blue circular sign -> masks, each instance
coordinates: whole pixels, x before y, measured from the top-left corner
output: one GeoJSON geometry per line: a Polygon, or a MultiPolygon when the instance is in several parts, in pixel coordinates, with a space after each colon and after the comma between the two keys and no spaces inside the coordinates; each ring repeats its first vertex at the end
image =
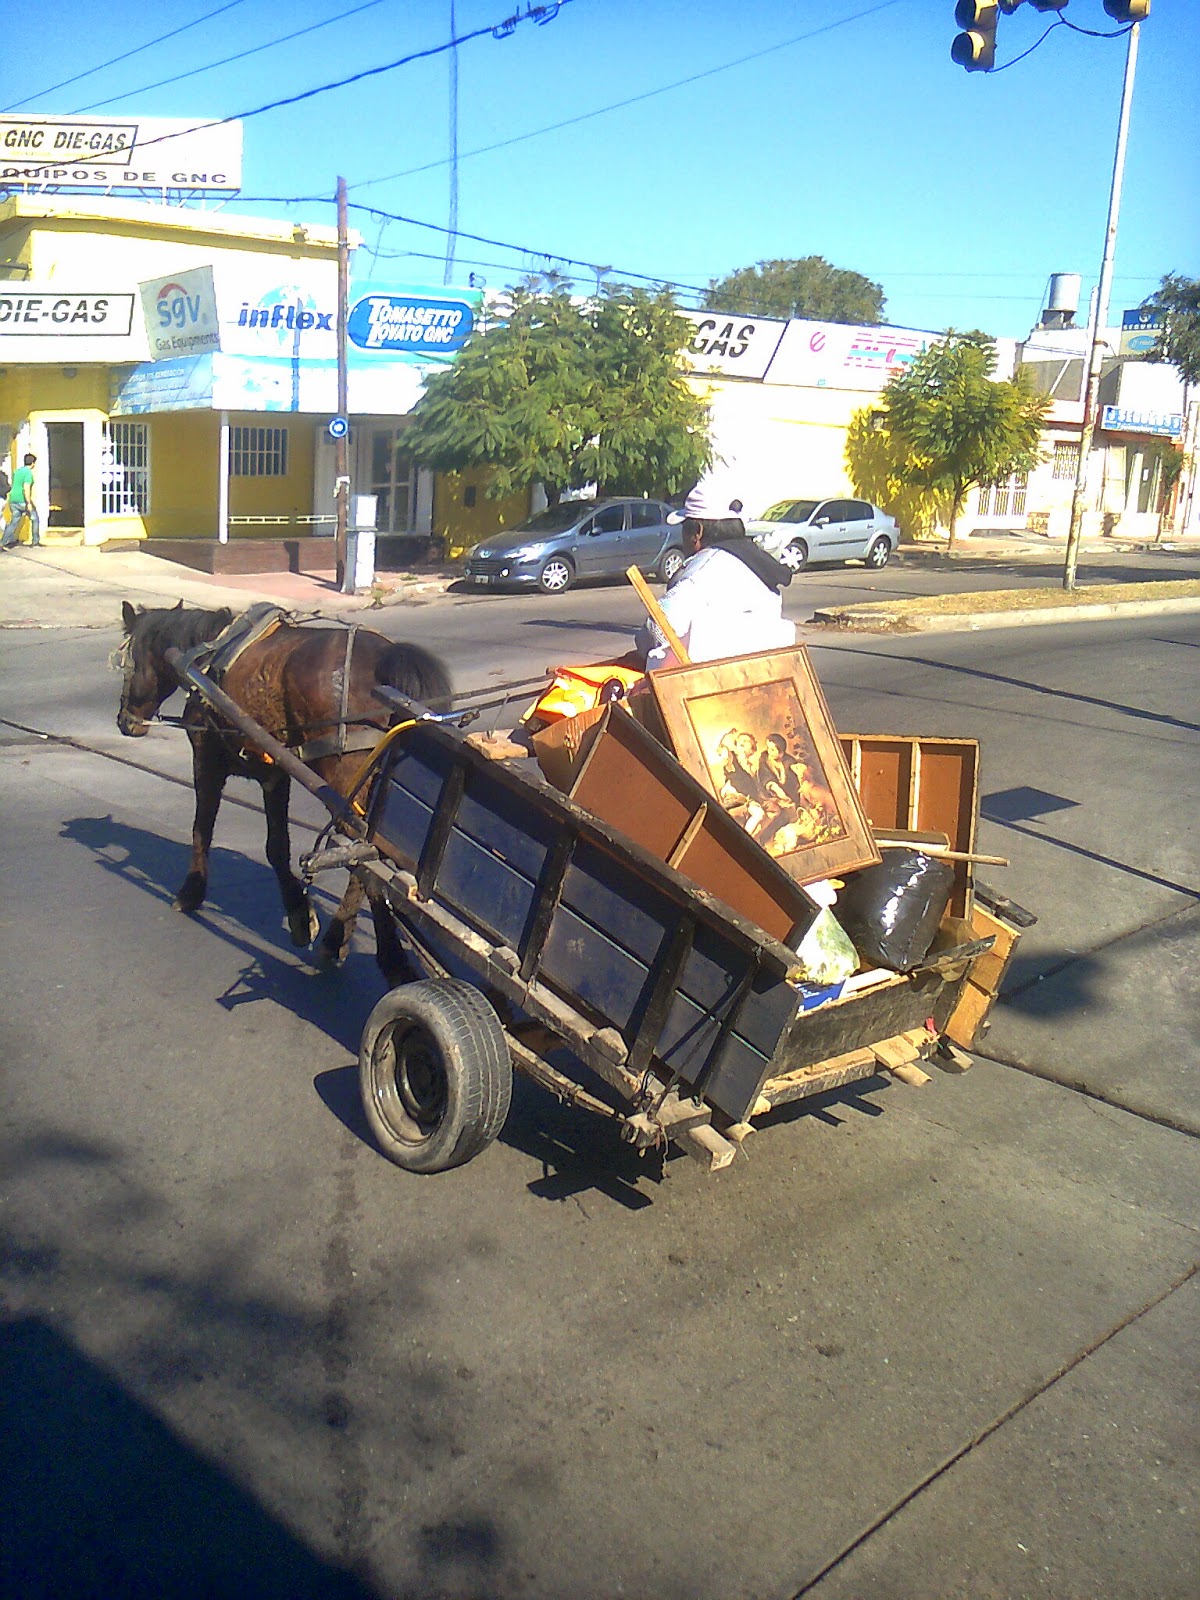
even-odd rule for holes
{"type": "Polygon", "coordinates": [[[328,432],[331,438],[338,439],[346,437],[348,433],[348,419],[341,415],[332,417],[328,424],[328,432]]]}

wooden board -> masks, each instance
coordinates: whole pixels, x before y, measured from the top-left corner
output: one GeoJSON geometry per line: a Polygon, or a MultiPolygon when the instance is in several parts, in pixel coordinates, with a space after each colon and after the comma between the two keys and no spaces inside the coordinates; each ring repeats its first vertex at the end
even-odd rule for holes
{"type": "Polygon", "coordinates": [[[585,750],[570,791],[573,801],[618,828],[777,939],[793,948],[816,917],[816,907],[800,887],[669,753],[619,706],[605,708],[604,718],[585,750]]]}
{"type": "Polygon", "coordinates": [[[992,949],[976,958],[968,974],[968,981],[945,1026],[944,1032],[950,1041],[964,1049],[970,1050],[990,1012],[1020,937],[1021,930],[976,901],[969,920],[970,929],[976,937],[995,937],[992,949]]]}
{"type": "MultiPolygon", "coordinates": [[[[974,853],[978,810],[979,746],[976,740],[924,736],[840,734],[840,740],[864,809],[873,828],[884,830],[919,831],[946,835],[953,852],[974,853]]],[[[969,863],[955,863],[955,884],[948,909],[952,915],[968,916],[972,901],[969,863]]]]}

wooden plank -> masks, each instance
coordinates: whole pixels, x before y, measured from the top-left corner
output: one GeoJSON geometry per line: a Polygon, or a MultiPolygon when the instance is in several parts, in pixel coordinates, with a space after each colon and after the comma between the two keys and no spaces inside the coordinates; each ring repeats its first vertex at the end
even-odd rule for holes
{"type": "Polygon", "coordinates": [[[575,844],[575,835],[563,829],[547,854],[538,883],[532,914],[522,938],[520,976],[527,982],[536,972],[552,919],[560,903],[565,875],[575,844]]]}
{"type": "Polygon", "coordinates": [[[659,629],[680,666],[690,664],[690,657],[681,640],[636,566],[631,566],[626,571],[626,576],[655,624],[659,629]]]}
{"type": "Polygon", "coordinates": [[[994,995],[968,982],[964,987],[961,995],[943,1030],[947,1038],[965,1050],[970,1050],[974,1045],[978,1031],[986,1019],[994,1000],[994,995]]]}
{"type": "Polygon", "coordinates": [[[418,893],[424,898],[430,898],[449,841],[465,786],[466,770],[462,763],[456,762],[451,767],[444,782],[435,808],[431,827],[425,841],[417,871],[418,893]]]}
{"type": "Polygon", "coordinates": [[[658,1047],[664,1024],[677,989],[680,974],[692,948],[695,926],[692,918],[684,917],[666,935],[652,969],[652,989],[629,1053],[629,1069],[636,1073],[644,1071],[658,1047]]]}
{"type": "Polygon", "coordinates": [[[709,810],[707,802],[702,802],[697,808],[674,846],[666,857],[668,865],[686,873],[686,857],[690,846],[707,821],[709,810]]]}
{"type": "Polygon", "coordinates": [[[858,1047],[831,1059],[767,1080],[753,1109],[753,1115],[759,1115],[777,1105],[824,1092],[875,1074],[878,1068],[873,1050],[858,1047]]]}

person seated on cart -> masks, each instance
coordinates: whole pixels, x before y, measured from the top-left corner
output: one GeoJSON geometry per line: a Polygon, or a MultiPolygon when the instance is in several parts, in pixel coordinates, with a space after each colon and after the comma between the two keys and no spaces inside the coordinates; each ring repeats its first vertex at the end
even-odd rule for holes
{"type": "MultiPolygon", "coordinates": [[[[670,514],[667,521],[681,524],[686,561],[668,587],[661,607],[693,663],[794,645],[795,625],[782,617],[782,589],[790,582],[791,572],[746,535],[744,524],[731,503],[707,487],[698,486],[689,494],[681,511],[670,514]]],[[[650,618],[635,634],[635,646],[650,671],[678,664],[656,624],[650,618]]]]}

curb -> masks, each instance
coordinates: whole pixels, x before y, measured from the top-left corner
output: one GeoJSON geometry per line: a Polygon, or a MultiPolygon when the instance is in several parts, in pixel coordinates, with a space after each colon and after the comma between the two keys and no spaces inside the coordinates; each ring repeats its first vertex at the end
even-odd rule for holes
{"type": "Polygon", "coordinates": [[[1129,616],[1135,617],[1200,612],[1200,596],[1161,600],[1100,603],[1067,607],[1048,607],[1023,611],[964,614],[922,614],[844,609],[815,612],[806,625],[842,632],[960,632],[1081,621],[1107,620],[1129,616]]]}

